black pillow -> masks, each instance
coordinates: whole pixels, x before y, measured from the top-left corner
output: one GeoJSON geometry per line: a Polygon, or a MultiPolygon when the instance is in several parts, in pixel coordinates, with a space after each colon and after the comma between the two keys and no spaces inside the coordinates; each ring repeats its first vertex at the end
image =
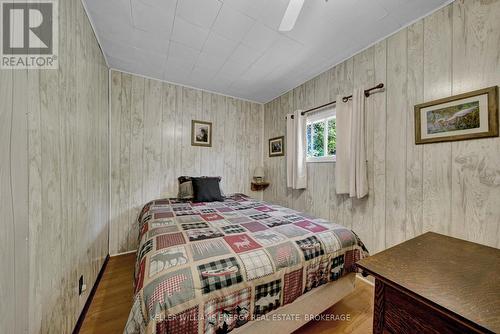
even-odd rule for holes
{"type": "Polygon", "coordinates": [[[220,179],[219,177],[192,177],[192,183],[194,196],[193,201],[196,202],[206,202],[223,201],[219,185],[220,179]]]}

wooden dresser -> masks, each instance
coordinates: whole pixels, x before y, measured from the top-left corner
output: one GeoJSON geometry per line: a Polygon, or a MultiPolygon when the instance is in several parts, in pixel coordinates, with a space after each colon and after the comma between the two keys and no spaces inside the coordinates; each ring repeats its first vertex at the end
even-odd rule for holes
{"type": "Polygon", "coordinates": [[[367,273],[375,277],[375,291],[373,333],[500,333],[500,249],[493,248],[438,234],[429,232],[372,256],[359,261],[357,265],[367,273]]]}

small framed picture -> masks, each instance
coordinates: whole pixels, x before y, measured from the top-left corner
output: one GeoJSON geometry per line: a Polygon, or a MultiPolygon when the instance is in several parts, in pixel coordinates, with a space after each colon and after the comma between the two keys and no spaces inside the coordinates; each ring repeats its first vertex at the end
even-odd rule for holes
{"type": "Polygon", "coordinates": [[[498,111],[498,86],[491,87],[462,94],[429,102],[421,104],[415,106],[415,144],[421,144],[450,141],[464,140],[489,137],[497,137],[499,134],[498,111]]]}
{"type": "Polygon", "coordinates": [[[269,139],[269,157],[284,156],[285,152],[284,141],[284,136],[280,136],[282,137],[278,137],[269,139]]]}
{"type": "Polygon", "coordinates": [[[212,122],[207,122],[195,120],[192,120],[192,124],[191,143],[192,146],[197,146],[212,147],[212,122]]]}

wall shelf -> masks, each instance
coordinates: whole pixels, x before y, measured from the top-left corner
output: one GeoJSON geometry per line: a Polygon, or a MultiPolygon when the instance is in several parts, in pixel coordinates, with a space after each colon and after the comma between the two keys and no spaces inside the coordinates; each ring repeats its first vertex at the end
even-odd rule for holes
{"type": "Polygon", "coordinates": [[[251,182],[251,190],[254,191],[263,191],[271,184],[268,182],[261,182],[259,183],[255,182],[251,182]]]}

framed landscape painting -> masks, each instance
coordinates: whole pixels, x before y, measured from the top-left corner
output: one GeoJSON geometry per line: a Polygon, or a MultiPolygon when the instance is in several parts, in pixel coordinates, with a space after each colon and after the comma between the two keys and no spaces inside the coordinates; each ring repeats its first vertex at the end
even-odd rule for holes
{"type": "Polygon", "coordinates": [[[191,142],[192,146],[197,146],[212,147],[212,122],[207,122],[195,120],[192,120],[191,142]]]}
{"type": "Polygon", "coordinates": [[[269,139],[269,157],[284,156],[285,152],[284,143],[284,136],[280,136],[282,137],[278,137],[269,139]]]}
{"type": "Polygon", "coordinates": [[[415,106],[415,143],[420,144],[471,139],[490,137],[495,137],[499,135],[498,111],[498,86],[491,87],[421,104],[415,106]]]}

